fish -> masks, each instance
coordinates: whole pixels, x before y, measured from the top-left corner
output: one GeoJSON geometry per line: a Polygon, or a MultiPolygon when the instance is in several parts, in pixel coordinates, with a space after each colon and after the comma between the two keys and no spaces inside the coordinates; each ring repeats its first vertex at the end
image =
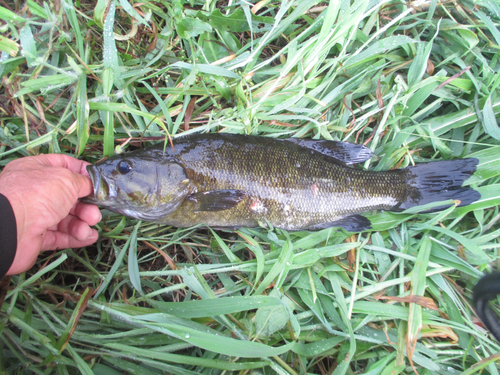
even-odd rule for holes
{"type": "MultiPolygon", "coordinates": [[[[371,221],[361,214],[374,210],[402,211],[415,206],[452,199],[460,201],[460,207],[481,199],[478,191],[461,185],[475,172],[478,160],[474,158],[427,162],[401,169],[382,171],[363,170],[352,166],[372,158],[371,149],[360,145],[337,141],[290,138],[285,139],[257,136],[222,133],[202,134],[198,133],[174,138],[172,147],[159,144],[110,157],[87,168],[93,185],[93,193],[83,200],[121,214],[145,221],[178,227],[206,226],[216,229],[266,226],[290,231],[311,230],[339,227],[352,232],[359,232],[371,229],[371,221]]],[[[450,206],[443,205],[433,210],[439,210],[450,206]]]]}

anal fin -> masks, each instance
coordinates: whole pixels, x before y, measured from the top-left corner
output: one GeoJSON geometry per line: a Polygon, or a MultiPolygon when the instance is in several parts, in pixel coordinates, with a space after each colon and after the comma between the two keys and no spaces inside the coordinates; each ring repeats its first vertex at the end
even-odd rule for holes
{"type": "Polygon", "coordinates": [[[353,232],[360,232],[371,229],[371,223],[369,219],[361,215],[354,214],[335,221],[314,225],[308,228],[308,230],[318,230],[335,227],[339,227],[343,228],[348,231],[353,232]]]}
{"type": "Polygon", "coordinates": [[[217,190],[212,190],[189,195],[186,200],[192,201],[196,203],[193,209],[197,212],[204,211],[221,211],[233,208],[240,202],[243,200],[246,194],[243,190],[229,189],[221,189],[217,190]]]}

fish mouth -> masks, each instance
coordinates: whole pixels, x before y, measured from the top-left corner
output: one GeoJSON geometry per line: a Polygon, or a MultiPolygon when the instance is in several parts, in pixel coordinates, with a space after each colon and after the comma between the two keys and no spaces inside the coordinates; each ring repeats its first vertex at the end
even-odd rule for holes
{"type": "Polygon", "coordinates": [[[88,203],[97,204],[101,204],[109,198],[111,197],[110,190],[110,186],[108,182],[96,169],[93,165],[88,165],[86,168],[89,174],[93,187],[93,193],[90,195],[82,199],[83,202],[88,203]]]}

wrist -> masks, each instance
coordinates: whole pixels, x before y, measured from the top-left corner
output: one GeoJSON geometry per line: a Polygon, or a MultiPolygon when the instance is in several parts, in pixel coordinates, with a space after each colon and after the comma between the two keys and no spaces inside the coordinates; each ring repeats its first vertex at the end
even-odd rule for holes
{"type": "Polygon", "coordinates": [[[0,193],[0,277],[4,276],[13,264],[16,253],[17,243],[17,229],[16,216],[10,201],[6,196],[0,193]]]}

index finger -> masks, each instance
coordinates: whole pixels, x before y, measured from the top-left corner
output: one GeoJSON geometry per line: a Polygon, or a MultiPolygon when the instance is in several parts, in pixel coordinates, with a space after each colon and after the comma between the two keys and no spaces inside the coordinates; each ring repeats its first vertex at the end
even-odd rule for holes
{"type": "Polygon", "coordinates": [[[62,154],[43,154],[35,157],[39,163],[46,166],[59,167],[65,168],[69,170],[74,173],[80,174],[85,176],[89,176],[86,166],[91,164],[85,161],[80,160],[68,155],[62,154]]]}

